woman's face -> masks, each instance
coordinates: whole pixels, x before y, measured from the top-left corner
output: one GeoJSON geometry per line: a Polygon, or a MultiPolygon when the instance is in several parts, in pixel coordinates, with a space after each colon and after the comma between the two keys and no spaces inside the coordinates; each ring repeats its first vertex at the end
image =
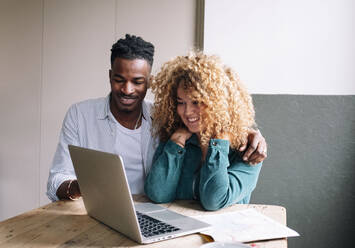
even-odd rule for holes
{"type": "Polygon", "coordinates": [[[183,122],[188,129],[191,133],[199,133],[200,129],[200,107],[197,101],[195,101],[191,100],[189,96],[185,93],[185,91],[182,86],[182,84],[179,84],[177,91],[177,112],[183,122]]]}

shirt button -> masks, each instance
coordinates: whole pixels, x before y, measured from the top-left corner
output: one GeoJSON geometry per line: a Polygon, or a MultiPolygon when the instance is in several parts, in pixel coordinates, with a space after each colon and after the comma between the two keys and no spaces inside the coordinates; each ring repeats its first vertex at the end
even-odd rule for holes
{"type": "Polygon", "coordinates": [[[212,145],[215,146],[218,144],[216,142],[212,142],[212,145]]]}

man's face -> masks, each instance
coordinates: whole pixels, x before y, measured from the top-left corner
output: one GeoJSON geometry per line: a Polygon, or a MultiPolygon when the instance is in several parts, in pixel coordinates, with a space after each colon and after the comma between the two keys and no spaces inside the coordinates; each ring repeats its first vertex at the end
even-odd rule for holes
{"type": "Polygon", "coordinates": [[[132,59],[132,60],[120,58],[116,58],[109,73],[110,74],[111,94],[112,92],[111,105],[112,108],[119,112],[129,112],[140,111],[141,104],[145,96],[150,83],[150,66],[146,60],[142,59],[132,59]]]}

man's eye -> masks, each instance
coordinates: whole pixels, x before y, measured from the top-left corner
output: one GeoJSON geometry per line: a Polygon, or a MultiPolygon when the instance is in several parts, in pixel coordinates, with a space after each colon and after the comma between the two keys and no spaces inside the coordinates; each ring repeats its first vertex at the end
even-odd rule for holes
{"type": "Polygon", "coordinates": [[[122,79],[114,79],[115,82],[119,83],[123,83],[126,82],[122,79]]]}
{"type": "Polygon", "coordinates": [[[142,80],[140,81],[135,81],[135,84],[143,84],[145,82],[142,80]]]}

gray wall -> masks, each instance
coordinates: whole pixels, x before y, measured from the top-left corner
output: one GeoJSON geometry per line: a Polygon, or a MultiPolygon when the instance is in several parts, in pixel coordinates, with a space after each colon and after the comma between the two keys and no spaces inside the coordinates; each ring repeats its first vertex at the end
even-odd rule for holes
{"type": "Polygon", "coordinates": [[[355,96],[274,95],[253,95],[256,112],[257,122],[268,143],[268,157],[264,164],[257,187],[251,199],[252,203],[281,205],[287,208],[287,225],[301,233],[301,237],[289,239],[289,248],[300,247],[344,247],[353,243],[353,237],[355,226],[355,168],[355,96]]]}
{"type": "Polygon", "coordinates": [[[269,145],[269,158],[265,161],[257,188],[252,198],[253,203],[282,205],[287,208],[287,217],[288,225],[300,233],[300,237],[289,239],[289,247],[322,247],[326,248],[351,246],[351,228],[355,229],[355,217],[351,209],[355,207],[355,180],[353,180],[355,172],[355,95],[355,63],[354,0],[348,0],[285,0],[281,1],[205,0],[204,47],[206,52],[219,54],[225,62],[236,70],[254,97],[258,124],[269,145]]]}

